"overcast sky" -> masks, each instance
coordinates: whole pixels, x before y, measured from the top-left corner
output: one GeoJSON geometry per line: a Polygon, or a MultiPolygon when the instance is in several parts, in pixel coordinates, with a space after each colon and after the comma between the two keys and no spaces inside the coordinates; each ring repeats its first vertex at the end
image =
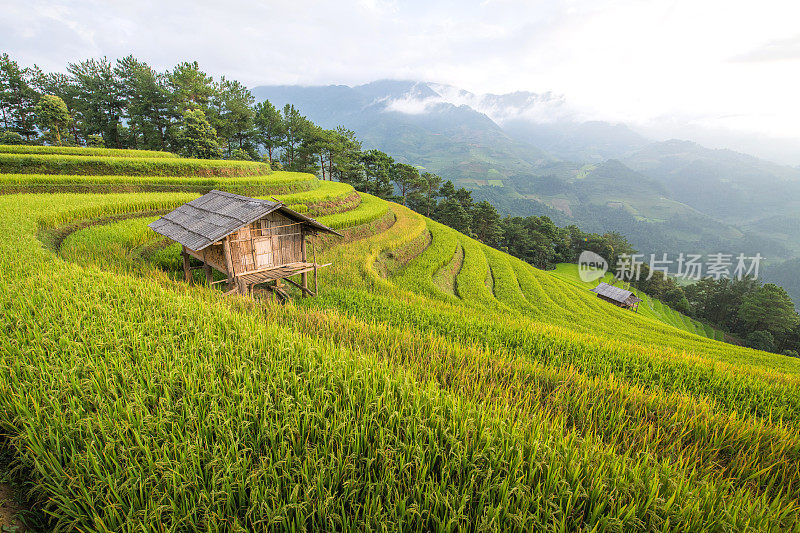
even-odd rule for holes
{"type": "Polygon", "coordinates": [[[353,0],[268,2],[161,0],[116,1],[0,0],[0,48],[22,63],[62,72],[68,62],[105,55],[112,59],[132,53],[162,71],[182,60],[198,60],[209,73],[233,77],[251,86],[262,84],[356,84],[384,78],[403,78],[451,84],[474,92],[549,91],[564,95],[566,101],[586,117],[625,121],[665,136],[688,125],[718,132],[746,132],[800,141],[800,0],[570,0],[548,1],[486,0],[482,2],[353,0]]]}

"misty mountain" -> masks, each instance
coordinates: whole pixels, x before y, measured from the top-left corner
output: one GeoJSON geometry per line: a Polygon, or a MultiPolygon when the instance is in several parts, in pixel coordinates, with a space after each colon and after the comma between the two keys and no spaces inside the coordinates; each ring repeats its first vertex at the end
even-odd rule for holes
{"type": "Polygon", "coordinates": [[[623,124],[614,124],[598,121],[577,122],[564,120],[555,122],[543,123],[535,122],[525,118],[512,118],[502,122],[503,129],[511,136],[520,141],[530,143],[539,147],[558,158],[573,161],[596,162],[611,158],[621,158],[648,145],[651,141],[623,124]]]}
{"type": "Polygon", "coordinates": [[[515,140],[488,116],[464,104],[457,105],[446,101],[426,83],[385,80],[354,87],[338,86],[305,87],[287,86],[261,86],[251,90],[258,100],[267,99],[280,108],[287,103],[293,104],[308,118],[327,129],[342,125],[354,130],[367,148],[379,148],[401,161],[421,166],[464,185],[473,187],[487,184],[487,180],[503,180],[514,174],[530,172],[540,163],[553,158],[533,145],[515,140]]]}
{"type": "Polygon", "coordinates": [[[709,149],[688,141],[671,140],[663,142],[652,143],[623,160],[628,166],[658,180],[666,186],[674,198],[721,219],[740,223],[785,211],[790,198],[800,198],[800,172],[795,168],[779,165],[730,150],[709,149]]]}
{"type": "Polygon", "coordinates": [[[551,93],[540,94],[524,91],[502,94],[477,94],[447,85],[410,81],[382,80],[359,86],[260,86],[251,90],[258,100],[268,99],[278,107],[291,102],[313,121],[329,128],[342,124],[354,130],[368,147],[378,147],[396,158],[422,165],[451,179],[478,181],[467,185],[483,185],[487,179],[505,179],[516,173],[529,172],[544,161],[562,159],[571,161],[598,162],[608,158],[620,158],[646,145],[649,141],[623,124],[577,120],[562,98],[551,93]]]}
{"type": "Polygon", "coordinates": [[[398,160],[421,166],[472,190],[476,199],[488,199],[504,213],[519,215],[546,214],[560,224],[576,223],[588,231],[621,231],[639,250],[648,253],[684,251],[697,253],[719,251],[765,255],[774,264],[800,253],[800,169],[776,164],[729,150],[712,150],[688,141],[652,142],[624,124],[580,120],[559,95],[518,91],[506,94],[476,94],[451,86],[411,81],[384,80],[358,86],[261,86],[251,90],[258,100],[268,99],[278,107],[292,102],[306,117],[328,129],[341,125],[354,130],[366,148],[379,148],[398,160]]]}

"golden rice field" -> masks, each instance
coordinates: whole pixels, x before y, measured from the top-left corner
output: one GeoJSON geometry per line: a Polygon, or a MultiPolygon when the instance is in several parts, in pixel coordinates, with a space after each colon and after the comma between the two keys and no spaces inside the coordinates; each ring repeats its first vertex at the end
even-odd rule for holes
{"type": "Polygon", "coordinates": [[[635,314],[602,302],[563,272],[543,272],[404,208],[312,176],[240,168],[227,178],[224,162],[200,163],[177,176],[141,175],[148,154],[20,152],[0,149],[6,158],[20,157],[40,167],[35,174],[0,174],[0,352],[0,435],[12,461],[10,475],[29,492],[33,510],[49,531],[556,531],[800,531],[800,361],[731,345],[671,324],[675,317],[654,302],[654,312],[635,314]],[[345,239],[327,239],[317,255],[334,265],[320,271],[320,295],[284,305],[222,294],[220,287],[181,281],[179,250],[145,227],[161,213],[197,196],[204,189],[229,187],[234,192],[277,197],[345,233],[345,239]],[[113,158],[114,176],[80,174],[72,163],[40,169],[47,158],[113,158]]]}

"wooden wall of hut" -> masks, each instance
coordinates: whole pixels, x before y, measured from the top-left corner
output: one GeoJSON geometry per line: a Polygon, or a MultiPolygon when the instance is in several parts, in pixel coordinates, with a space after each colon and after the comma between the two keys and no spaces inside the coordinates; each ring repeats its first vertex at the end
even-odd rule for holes
{"type": "Polygon", "coordinates": [[[303,223],[294,221],[278,213],[274,212],[231,234],[228,238],[230,243],[232,261],[235,274],[276,266],[303,261],[302,247],[303,235],[303,223]]]}

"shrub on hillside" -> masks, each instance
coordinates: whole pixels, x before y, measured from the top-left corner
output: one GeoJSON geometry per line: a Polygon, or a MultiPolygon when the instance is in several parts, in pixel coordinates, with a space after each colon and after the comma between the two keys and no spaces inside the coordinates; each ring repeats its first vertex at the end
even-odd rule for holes
{"type": "Polygon", "coordinates": [[[11,131],[6,131],[1,133],[0,134],[0,144],[7,145],[21,145],[25,143],[24,139],[19,133],[11,131]]]}
{"type": "Polygon", "coordinates": [[[125,149],[115,149],[75,146],[64,139],[61,146],[48,146],[24,144],[4,144],[0,143],[0,153],[9,154],[31,154],[54,155],[76,155],[100,157],[121,157],[144,158],[175,158],[180,157],[175,154],[168,152],[143,150],[125,149]]]}
{"type": "Polygon", "coordinates": [[[97,148],[104,148],[105,144],[102,136],[95,134],[87,136],[87,146],[97,148]]]}
{"type": "Polygon", "coordinates": [[[230,160],[251,161],[252,159],[245,149],[238,148],[233,151],[228,159],[230,160]]]}
{"type": "Polygon", "coordinates": [[[746,345],[751,348],[771,352],[775,350],[775,341],[773,335],[767,331],[754,331],[747,335],[746,340],[746,345]]]}

